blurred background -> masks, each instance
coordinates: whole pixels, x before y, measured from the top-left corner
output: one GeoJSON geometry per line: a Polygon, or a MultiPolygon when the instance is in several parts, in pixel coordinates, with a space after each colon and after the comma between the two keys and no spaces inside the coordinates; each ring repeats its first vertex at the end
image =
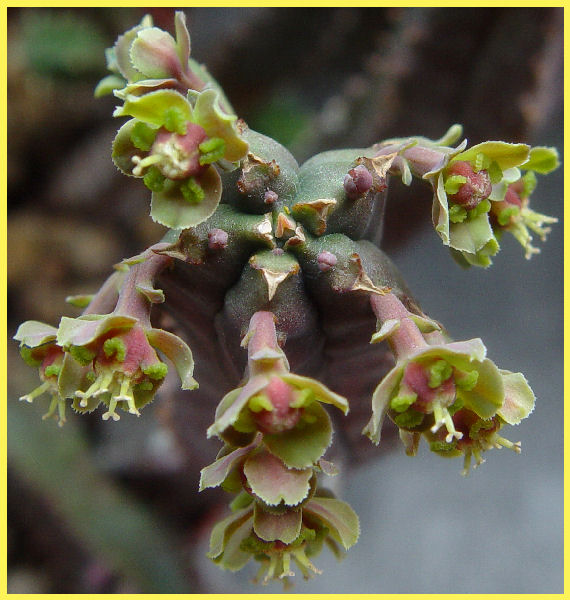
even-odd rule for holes
{"type": "MultiPolygon", "coordinates": [[[[561,593],[563,589],[563,223],[557,224],[540,254],[527,261],[515,240],[506,237],[491,269],[462,271],[453,261],[430,226],[431,195],[427,187],[413,184],[410,191],[396,181],[391,186],[382,248],[395,260],[426,314],[444,323],[455,338],[481,337],[499,367],[524,372],[538,399],[533,416],[504,435],[523,444],[521,457],[505,450],[487,452],[487,463],[465,479],[460,476],[461,460],[443,460],[422,448],[416,458],[407,458],[392,434],[379,449],[363,440],[347,450],[337,488],[361,517],[362,538],[339,566],[325,553],[314,562],[325,572],[311,582],[296,581],[294,593],[561,593]]],[[[192,53],[221,82],[237,113],[253,128],[276,138],[294,153],[299,162],[322,150],[366,145],[388,137],[419,134],[436,139],[457,121],[472,144],[492,138],[563,147],[563,13],[561,8],[250,8],[185,8],[192,40],[192,53]]],[[[228,498],[220,489],[197,494],[199,469],[213,460],[219,444],[203,440],[218,398],[198,409],[187,433],[193,444],[180,445],[168,425],[168,401],[157,400],[137,422],[102,423],[99,414],[78,418],[70,413],[65,428],[41,420],[48,399],[22,405],[16,399],[38,385],[37,374],[19,359],[16,343],[8,339],[8,592],[13,593],[230,593],[281,592],[280,585],[257,589],[249,581],[254,572],[225,574],[205,558],[211,526],[223,514],[228,498]]],[[[94,292],[110,272],[111,265],[157,241],[166,231],[148,218],[148,195],[141,184],[117,173],[110,160],[110,145],[118,125],[111,116],[114,99],[93,99],[93,87],[105,74],[104,49],[149,11],[158,26],[173,30],[172,9],[60,9],[12,8],[8,12],[8,331],[10,339],[21,321],[34,319],[56,324],[62,314],[77,315],[65,302],[66,295],[94,292]]],[[[561,169],[540,181],[532,200],[534,210],[563,218],[563,182],[561,169]]]]}

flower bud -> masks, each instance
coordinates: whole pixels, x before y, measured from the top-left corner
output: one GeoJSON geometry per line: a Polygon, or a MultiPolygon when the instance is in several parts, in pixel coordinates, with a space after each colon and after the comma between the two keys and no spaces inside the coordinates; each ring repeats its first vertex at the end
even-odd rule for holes
{"type": "Polygon", "coordinates": [[[345,176],[343,184],[346,194],[350,199],[355,200],[367,193],[372,186],[373,183],[373,179],[372,175],[364,165],[359,165],[347,172],[349,173],[345,176]]]}

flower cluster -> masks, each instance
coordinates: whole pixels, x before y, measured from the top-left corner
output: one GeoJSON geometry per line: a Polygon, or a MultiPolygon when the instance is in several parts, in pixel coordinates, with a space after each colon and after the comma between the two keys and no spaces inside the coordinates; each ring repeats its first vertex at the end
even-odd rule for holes
{"type": "Polygon", "coordinates": [[[320,477],[336,475],[335,466],[324,458],[334,434],[327,404],[347,414],[349,401],[313,378],[293,373],[283,348],[289,334],[288,354],[309,373],[321,372],[327,383],[359,398],[368,392],[368,381],[385,373],[372,395],[372,415],[362,432],[378,445],[385,416],[395,423],[408,454],[415,454],[422,437],[436,455],[464,458],[463,474],[483,462],[484,451],[505,447],[520,453],[520,445],[501,436],[504,425],[517,425],[533,411],[535,398],[524,376],[497,368],[480,339],[452,342],[437,323],[422,313],[390,259],[373,243],[381,229],[389,175],[398,175],[408,186],[414,177],[427,181],[433,189],[432,222],[437,233],[461,265],[489,266],[505,231],[513,235],[523,247],[527,258],[538,251],[532,244],[532,233],[544,239],[555,219],[532,211],[529,201],[539,174],[547,174],[559,166],[556,149],[489,141],[468,148],[458,124],[438,140],[416,137],[387,140],[371,147],[323,151],[300,165],[285,147],[239,121],[218,83],[190,57],[190,38],[182,11],[175,14],[175,37],[153,26],[150,16],[118,38],[107,54],[108,76],[97,85],[96,96],[112,93],[120,102],[113,115],[126,119],[114,138],[111,157],[119,171],[141,180],[151,192],[151,217],[171,229],[161,243],[122,263],[96,295],[71,300],[85,309],[79,317],[63,317],[57,327],[27,320],[15,333],[23,359],[39,370],[40,386],[20,399],[30,402],[44,393],[52,396],[47,414],[64,424],[67,404],[80,413],[91,412],[103,405],[102,419],[118,421],[120,410],[136,415],[154,398],[170,369],[163,356],[174,366],[184,390],[196,389],[192,351],[182,339],[151,324],[151,308],[166,299],[156,279],[178,260],[178,266],[163,279],[173,311],[191,325],[208,318],[217,336],[200,336],[211,360],[240,359],[240,348],[233,336],[248,329],[240,345],[247,350],[247,367],[241,384],[222,397],[207,435],[224,443],[214,462],[201,470],[200,489],[220,487],[234,495],[230,515],[216,524],[211,532],[209,557],[223,568],[237,572],[253,559],[260,563],[258,581],[289,583],[296,567],[305,578],[319,571],[312,561],[326,544],[338,558],[357,541],[361,525],[353,509],[321,486],[320,477]],[[374,314],[378,325],[371,342],[388,342],[396,363],[390,370],[382,348],[367,346],[374,314]]]}
{"type": "Polygon", "coordinates": [[[478,466],[482,462],[481,453],[491,448],[506,447],[520,453],[520,443],[513,444],[497,434],[504,424],[516,425],[534,409],[534,396],[523,375],[499,369],[486,356],[486,349],[480,339],[457,342],[448,341],[435,322],[411,314],[393,294],[371,296],[371,303],[380,324],[379,330],[373,337],[372,342],[387,340],[396,358],[396,365],[383,379],[377,387],[372,398],[372,417],[363,431],[374,443],[379,443],[382,424],[386,414],[397,425],[408,454],[415,454],[421,435],[425,436],[432,451],[447,456],[465,456],[463,475],[468,474],[472,456],[478,466]]]}
{"type": "Polygon", "coordinates": [[[115,165],[125,174],[141,178],[152,193],[150,214],[154,220],[169,227],[182,229],[198,224],[212,215],[220,202],[222,186],[219,170],[232,170],[247,156],[248,146],[237,127],[237,120],[218,86],[201,79],[193,72],[200,69],[190,61],[190,40],[183,13],[176,12],[176,38],[153,26],[148,16],[136,27],[119,37],[114,47],[108,51],[108,67],[114,73],[102,81],[96,90],[97,96],[112,91],[124,103],[113,112],[115,117],[131,117],[119,130],[114,142],[112,155],[115,165]]]}
{"type": "Polygon", "coordinates": [[[325,541],[340,555],[339,543],[345,550],[356,542],[359,532],[358,518],[346,503],[329,497],[317,485],[317,473],[335,474],[334,466],[322,458],[332,439],[331,419],[320,403],[332,404],[346,413],[348,409],[347,401],[315,380],[290,373],[287,358],[278,344],[273,312],[259,311],[253,315],[243,343],[248,349],[247,382],[224,396],[217,409],[215,421],[208,431],[209,436],[218,435],[225,443],[215,462],[202,470],[200,489],[219,486],[238,495],[232,504],[233,514],[216,525],[211,536],[210,557],[226,569],[239,570],[253,557],[260,561],[264,584],[273,579],[285,579],[293,575],[292,562],[297,565],[305,577],[317,571],[308,557],[317,555],[325,541]]]}
{"type": "Polygon", "coordinates": [[[404,183],[410,185],[413,175],[429,182],[434,192],[432,211],[433,226],[445,245],[449,246],[454,257],[464,266],[473,265],[487,267],[499,249],[498,241],[505,230],[511,233],[523,246],[526,258],[539,251],[532,244],[531,230],[544,240],[549,230],[545,225],[556,222],[556,218],[537,213],[529,208],[529,198],[536,185],[535,173],[547,174],[557,168],[559,163],[556,149],[493,141],[484,142],[468,148],[466,140],[454,148],[450,146],[461,137],[461,127],[454,125],[441,139],[433,141],[422,137],[390,140],[375,146],[378,156],[396,154],[391,167],[391,173],[400,175],[404,183]]]}
{"type": "Polygon", "coordinates": [[[162,293],[152,287],[152,280],[172,259],[155,254],[151,249],[144,254],[122,264],[122,268],[128,268],[121,285],[114,310],[108,314],[97,314],[95,310],[109,302],[108,295],[115,296],[113,286],[107,285],[91,300],[83,315],[76,318],[62,317],[58,329],[36,321],[28,321],[22,324],[14,337],[19,341],[21,354],[28,363],[38,367],[42,385],[20,399],[29,402],[46,391],[53,397],[46,417],[57,415],[61,426],[65,421],[66,400],[70,399],[75,410],[79,412],[92,412],[102,403],[108,408],[101,417],[105,420],[120,418],[116,411],[120,408],[136,415],[142,407],[151,402],[168,371],[168,366],[160,360],[156,350],[162,353],[174,364],[184,390],[198,387],[192,376],[193,362],[190,349],[182,340],[170,332],[152,327],[150,321],[150,311],[152,304],[163,300],[162,293]]]}

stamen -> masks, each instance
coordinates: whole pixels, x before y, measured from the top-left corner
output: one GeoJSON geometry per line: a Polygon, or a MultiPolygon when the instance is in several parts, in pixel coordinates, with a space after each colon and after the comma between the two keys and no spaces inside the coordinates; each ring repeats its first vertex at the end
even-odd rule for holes
{"type": "Polygon", "coordinates": [[[50,388],[50,382],[45,382],[36,388],[31,392],[19,398],[20,401],[25,401],[31,404],[35,398],[41,395],[45,392],[50,388]]]}
{"type": "Polygon", "coordinates": [[[120,420],[120,416],[116,413],[117,400],[116,397],[112,397],[109,404],[109,410],[102,415],[102,419],[106,421],[107,420],[111,417],[114,421],[116,421],[120,420]]]}
{"type": "Polygon", "coordinates": [[[123,374],[123,376],[120,389],[119,394],[114,396],[114,397],[117,402],[122,401],[126,402],[129,410],[129,414],[134,414],[140,417],[140,413],[136,407],[135,403],[135,399],[131,389],[131,382],[128,376],[123,374]]]}
{"type": "Polygon", "coordinates": [[[291,561],[291,557],[289,552],[284,552],[283,555],[283,571],[279,577],[281,579],[285,577],[291,577],[295,575],[295,573],[291,570],[290,565],[291,561]]]}
{"type": "Polygon", "coordinates": [[[471,449],[467,448],[469,449],[466,449],[464,459],[463,470],[461,471],[461,475],[465,477],[469,475],[470,470],[471,458],[471,449]]]}
{"type": "Polygon", "coordinates": [[[436,402],[433,407],[433,412],[435,421],[434,425],[430,429],[432,433],[435,433],[445,424],[448,434],[445,439],[446,443],[451,443],[454,437],[459,440],[463,438],[463,433],[456,430],[451,416],[446,408],[444,408],[436,402]]]}
{"type": "Polygon", "coordinates": [[[156,164],[161,161],[162,157],[158,154],[151,154],[143,159],[137,155],[134,155],[131,160],[135,165],[132,171],[133,175],[139,177],[143,175],[143,170],[152,165],[156,164]]]}

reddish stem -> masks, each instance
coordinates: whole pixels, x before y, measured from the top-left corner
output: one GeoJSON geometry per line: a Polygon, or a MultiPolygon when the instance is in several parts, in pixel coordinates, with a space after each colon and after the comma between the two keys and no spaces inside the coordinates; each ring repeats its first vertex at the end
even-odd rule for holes
{"type": "MultiPolygon", "coordinates": [[[[275,323],[275,317],[273,313],[268,311],[257,311],[251,318],[249,325],[248,332],[246,336],[248,351],[248,363],[250,371],[250,375],[258,374],[260,370],[263,370],[257,362],[252,360],[255,354],[265,349],[269,349],[281,353],[281,349],[278,344],[275,323]]],[[[271,362],[271,371],[287,371],[283,359],[271,362]]]]}
{"type": "Polygon", "coordinates": [[[145,260],[130,267],[122,286],[114,313],[138,318],[143,327],[150,327],[150,311],[152,303],[137,287],[152,288],[157,277],[172,261],[172,257],[152,252],[168,245],[166,244],[157,244],[148,249],[145,253],[147,256],[145,260]]]}
{"type": "Polygon", "coordinates": [[[417,326],[409,317],[410,313],[396,296],[391,293],[383,295],[375,294],[371,295],[370,300],[372,308],[379,321],[383,323],[388,320],[392,319],[396,319],[400,321],[400,325],[396,331],[390,336],[388,340],[393,352],[397,359],[404,358],[408,356],[416,350],[428,346],[421,332],[417,326]]]}

